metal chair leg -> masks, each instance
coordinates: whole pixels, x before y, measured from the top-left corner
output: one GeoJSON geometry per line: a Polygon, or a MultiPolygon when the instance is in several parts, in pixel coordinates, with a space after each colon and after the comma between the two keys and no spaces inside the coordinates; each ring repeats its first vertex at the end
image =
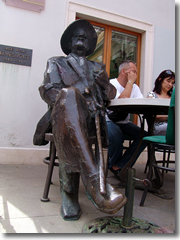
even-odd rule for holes
{"type": "MultiPolygon", "coordinates": [[[[150,142],[148,145],[148,165],[149,169],[148,170],[147,179],[151,182],[152,177],[153,173],[153,169],[152,165],[154,160],[155,160],[155,154],[154,156],[155,152],[154,153],[152,145],[150,142]],[[151,155],[150,153],[151,151],[151,155]]],[[[148,192],[149,186],[150,185],[148,185],[144,187],[144,191],[142,196],[141,201],[139,206],[143,206],[148,192]]]]}
{"type": "Polygon", "coordinates": [[[149,160],[147,160],[144,172],[145,174],[147,171],[147,169],[149,164],[149,160]]]}
{"type": "MultiPolygon", "coordinates": [[[[168,168],[169,167],[170,155],[171,151],[169,149],[168,154],[166,167],[168,168]]],[[[166,174],[168,171],[169,170],[166,170],[166,174]]]]}
{"type": "Polygon", "coordinates": [[[54,143],[55,142],[50,142],[50,158],[48,166],[48,172],[45,185],[43,196],[41,199],[42,202],[47,202],[51,200],[48,197],[49,190],[51,182],[51,181],[53,170],[55,164],[56,154],[56,149],[54,143]]]}

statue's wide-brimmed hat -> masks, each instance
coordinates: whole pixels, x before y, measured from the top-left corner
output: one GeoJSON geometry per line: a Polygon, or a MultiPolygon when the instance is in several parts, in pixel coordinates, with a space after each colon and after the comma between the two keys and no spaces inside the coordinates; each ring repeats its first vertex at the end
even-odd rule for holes
{"type": "Polygon", "coordinates": [[[78,19],[70,24],[66,29],[62,35],[60,42],[62,50],[67,56],[71,51],[69,47],[69,42],[70,42],[72,37],[76,30],[81,29],[85,30],[85,31],[87,35],[89,44],[89,48],[86,52],[86,56],[90,55],[95,49],[97,41],[97,34],[90,22],[84,19],[78,19]]]}

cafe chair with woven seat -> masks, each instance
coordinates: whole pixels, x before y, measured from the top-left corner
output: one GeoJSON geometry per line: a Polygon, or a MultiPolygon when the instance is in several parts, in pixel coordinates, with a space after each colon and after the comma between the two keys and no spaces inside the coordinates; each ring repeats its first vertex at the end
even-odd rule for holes
{"type": "Polygon", "coordinates": [[[175,153],[175,147],[174,147],[171,149],[164,148],[158,145],[156,146],[155,147],[155,151],[158,152],[163,152],[163,160],[157,160],[157,159],[156,157],[156,161],[159,161],[160,163],[162,162],[164,167],[166,166],[167,169],[165,169],[166,174],[169,170],[170,171],[168,167],[169,167],[169,164],[174,163],[176,162],[172,160],[171,159],[171,155],[175,153]]]}
{"type": "MultiPolygon", "coordinates": [[[[165,148],[164,149],[161,147],[159,148],[158,146],[154,146],[155,153],[156,152],[158,152],[163,154],[163,160],[162,160],[164,164],[168,169],[169,163],[173,163],[175,162],[169,159],[171,159],[171,155],[175,153],[175,150],[174,149],[168,150],[165,148]]],[[[149,161],[147,161],[144,172],[145,173],[147,172],[149,161]]],[[[166,172],[167,174],[168,170],[167,168],[166,172]]],[[[160,159],[159,161],[161,161],[160,159]]],[[[156,160],[157,162],[157,159],[156,160]]]]}
{"type": "MultiPolygon", "coordinates": [[[[148,167],[148,171],[147,178],[151,183],[153,187],[158,189],[162,187],[163,183],[164,173],[164,171],[168,171],[175,172],[175,168],[171,168],[169,167],[169,163],[175,163],[175,161],[172,161],[165,159],[165,157],[161,160],[156,160],[155,154],[157,150],[168,151],[175,152],[175,86],[172,93],[169,109],[168,112],[168,123],[167,127],[166,136],[161,136],[157,135],[153,136],[147,136],[142,139],[148,141],[149,162],[148,167]],[[152,180],[153,176],[153,168],[156,178],[152,180]],[[160,170],[162,170],[161,174],[160,170]]],[[[145,186],[143,194],[141,199],[140,206],[143,206],[145,201],[149,186],[145,186]]]]}

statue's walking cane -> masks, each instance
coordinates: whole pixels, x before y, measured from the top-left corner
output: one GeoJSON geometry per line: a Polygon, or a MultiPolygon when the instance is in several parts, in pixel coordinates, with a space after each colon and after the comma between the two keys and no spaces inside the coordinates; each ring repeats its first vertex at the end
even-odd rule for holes
{"type": "MultiPolygon", "coordinates": [[[[106,195],[106,189],[105,178],[104,161],[102,145],[101,137],[100,126],[99,116],[97,111],[96,106],[99,105],[100,108],[102,108],[102,106],[98,104],[96,100],[93,94],[92,93],[92,97],[94,101],[92,103],[95,113],[95,120],[96,128],[97,140],[99,152],[99,156],[100,160],[99,163],[100,187],[100,191],[101,195],[106,195]]],[[[80,79],[84,90],[86,94],[90,94],[91,92],[89,88],[88,87],[88,81],[84,73],[84,69],[78,65],[80,64],[73,58],[75,57],[70,57],[67,61],[74,70],[78,75],[80,79]],[[86,84],[87,82],[87,86],[86,84]]],[[[59,68],[61,67],[58,64],[59,68]]],[[[98,71],[97,71],[98,73],[100,72],[98,71]]]]}
{"type": "Polygon", "coordinates": [[[97,139],[97,140],[99,152],[99,173],[100,187],[100,191],[101,195],[106,195],[106,187],[105,174],[104,163],[104,159],[102,145],[101,135],[100,126],[99,116],[97,112],[95,118],[96,129],[97,139]]]}

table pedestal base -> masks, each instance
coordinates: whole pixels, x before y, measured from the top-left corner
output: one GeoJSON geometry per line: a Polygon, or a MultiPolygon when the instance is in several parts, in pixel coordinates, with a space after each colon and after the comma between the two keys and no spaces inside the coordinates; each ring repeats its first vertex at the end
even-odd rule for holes
{"type": "MultiPolygon", "coordinates": [[[[167,199],[168,200],[173,199],[173,196],[166,191],[164,191],[164,190],[160,188],[161,189],[157,189],[151,186],[149,186],[148,191],[149,192],[153,193],[154,195],[163,199],[167,199]]],[[[134,188],[139,190],[143,190],[144,192],[144,184],[143,184],[140,182],[135,182],[135,184],[134,188]]],[[[125,186],[126,184],[122,182],[118,183],[120,184],[114,185],[116,188],[125,188],[125,186]]]]}
{"type": "Polygon", "coordinates": [[[152,223],[145,220],[138,219],[136,218],[132,218],[132,225],[129,227],[123,226],[123,217],[117,216],[105,216],[107,217],[103,217],[92,220],[83,226],[82,233],[166,233],[166,231],[162,228],[152,223]]]}

